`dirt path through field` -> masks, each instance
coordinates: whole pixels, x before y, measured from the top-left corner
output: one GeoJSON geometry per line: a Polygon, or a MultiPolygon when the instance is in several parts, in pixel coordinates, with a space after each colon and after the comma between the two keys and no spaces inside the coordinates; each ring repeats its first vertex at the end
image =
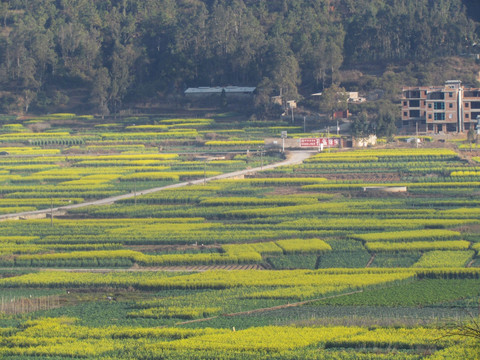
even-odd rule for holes
{"type": "Polygon", "coordinates": [[[367,263],[365,267],[368,268],[369,268],[375,259],[376,257],[376,253],[373,253],[371,256],[371,257],[367,263]]]}
{"type": "MultiPolygon", "coordinates": [[[[341,294],[340,294],[309,300],[294,303],[290,303],[267,308],[262,308],[241,312],[224,314],[220,316],[226,317],[232,317],[245,315],[249,315],[257,313],[261,313],[288,308],[295,307],[299,307],[311,303],[322,300],[347,296],[363,292],[363,290],[359,290],[341,294]]],[[[219,315],[212,317],[181,322],[176,323],[175,325],[182,325],[192,323],[203,322],[211,320],[220,317],[219,315]]]]}
{"type": "Polygon", "coordinates": [[[127,199],[168,189],[179,188],[190,185],[197,185],[214,180],[232,178],[243,176],[265,170],[272,169],[283,166],[293,165],[302,163],[306,159],[316,152],[308,151],[292,151],[286,153],[287,157],[284,161],[255,168],[242,170],[210,177],[205,179],[201,179],[154,188],[139,191],[135,193],[131,193],[83,203],[57,207],[51,209],[47,209],[0,215],[0,220],[17,219],[47,215],[48,214],[66,211],[72,209],[95,205],[105,205],[114,203],[120,200],[127,199]]]}

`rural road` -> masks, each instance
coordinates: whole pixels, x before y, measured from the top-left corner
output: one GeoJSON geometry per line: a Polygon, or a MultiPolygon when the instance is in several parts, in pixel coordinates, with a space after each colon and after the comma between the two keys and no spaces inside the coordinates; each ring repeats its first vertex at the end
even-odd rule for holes
{"type": "MultiPolygon", "coordinates": [[[[104,205],[113,203],[120,200],[127,199],[168,189],[180,188],[185,186],[203,184],[205,179],[201,179],[178,183],[170,185],[143,190],[132,193],[125,194],[102,199],[75,204],[40,210],[0,215],[0,220],[17,219],[25,217],[54,213],[60,211],[65,211],[71,209],[79,208],[94,205],[104,205]]],[[[260,167],[242,170],[206,178],[206,182],[214,180],[232,178],[278,167],[299,164],[316,152],[317,151],[291,151],[286,153],[287,159],[282,162],[266,165],[261,168],[260,167]]]]}

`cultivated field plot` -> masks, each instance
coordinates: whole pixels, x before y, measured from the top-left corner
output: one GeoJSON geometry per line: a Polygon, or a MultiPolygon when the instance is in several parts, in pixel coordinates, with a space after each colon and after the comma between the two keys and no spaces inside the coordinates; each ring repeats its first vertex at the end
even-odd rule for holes
{"type": "MultiPolygon", "coordinates": [[[[6,124],[0,127],[0,215],[79,203],[88,200],[104,198],[180,182],[203,178],[270,163],[279,160],[263,154],[263,140],[249,140],[258,138],[258,128],[238,129],[232,132],[219,130],[220,134],[211,133],[208,129],[221,127],[212,119],[178,119],[126,118],[120,123],[99,124],[91,117],[77,117],[72,114],[56,114],[48,117],[38,118],[13,124],[6,124]],[[217,143],[224,141],[233,152],[219,156],[215,153],[221,145],[206,145],[211,137],[217,138],[217,143]],[[206,150],[212,154],[198,154],[206,150]],[[182,151],[182,155],[177,154],[176,150],[182,151]],[[141,125],[137,123],[150,123],[141,125]]],[[[274,134],[279,130],[265,129],[274,134]]]]}
{"type": "MultiPolygon", "coordinates": [[[[109,359],[476,359],[479,351],[475,341],[452,335],[457,331],[450,326],[477,316],[480,291],[480,209],[478,164],[466,162],[456,151],[438,148],[345,150],[314,155],[302,164],[257,172],[244,179],[212,181],[125,199],[109,205],[73,209],[52,218],[0,221],[0,357],[7,359],[29,359],[35,357],[109,359]]],[[[34,142],[26,134],[48,134],[28,131],[30,124],[7,125],[1,145],[10,154],[0,157],[1,207],[3,214],[75,203],[246,168],[279,160],[258,150],[257,144],[240,141],[259,141],[260,129],[225,129],[213,120],[202,119],[143,121],[103,125],[88,117],[93,132],[87,137],[86,127],[74,128],[65,114],[53,120],[39,119],[34,124],[50,124],[58,140],[61,126],[66,138],[82,138],[76,144],[40,137],[34,142]],[[196,160],[178,150],[183,146],[187,151],[218,148],[237,151],[224,159],[196,160]],[[185,137],[164,140],[169,132],[185,137]],[[188,129],[197,129],[191,139],[186,134],[188,129]]],[[[267,137],[278,133],[280,129],[263,127],[267,137]]]]}

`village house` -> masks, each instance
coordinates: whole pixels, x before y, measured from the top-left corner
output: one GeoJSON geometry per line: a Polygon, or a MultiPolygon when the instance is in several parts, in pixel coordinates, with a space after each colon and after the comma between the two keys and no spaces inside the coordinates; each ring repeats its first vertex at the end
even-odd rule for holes
{"type": "Polygon", "coordinates": [[[442,86],[434,86],[404,87],[402,91],[402,122],[403,128],[409,132],[413,132],[417,131],[436,134],[441,133],[461,133],[475,128],[477,124],[477,117],[480,117],[480,89],[467,87],[463,86],[460,80],[449,80],[442,86]]]}

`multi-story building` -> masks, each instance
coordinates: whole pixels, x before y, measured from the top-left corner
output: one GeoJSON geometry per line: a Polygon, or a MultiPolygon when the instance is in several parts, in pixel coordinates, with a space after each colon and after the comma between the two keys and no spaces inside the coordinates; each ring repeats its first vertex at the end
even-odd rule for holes
{"type": "Polygon", "coordinates": [[[444,86],[418,87],[404,87],[402,99],[402,123],[405,130],[412,132],[417,131],[431,133],[440,133],[463,132],[475,127],[477,124],[477,116],[480,116],[480,89],[464,87],[459,80],[448,80],[444,86]]]}

